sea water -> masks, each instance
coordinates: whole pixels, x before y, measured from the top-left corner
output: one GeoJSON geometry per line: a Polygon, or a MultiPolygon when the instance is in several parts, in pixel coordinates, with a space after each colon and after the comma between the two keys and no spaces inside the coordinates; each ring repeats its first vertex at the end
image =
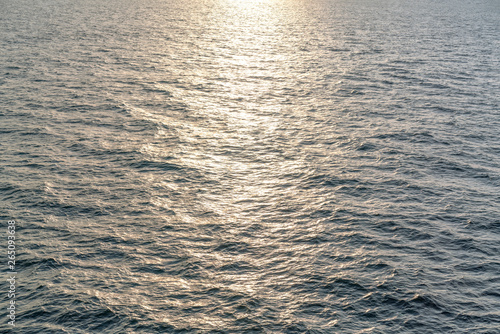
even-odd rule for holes
{"type": "Polygon", "coordinates": [[[500,3],[495,0],[351,0],[44,0],[0,0],[0,185],[4,295],[1,302],[1,333],[325,333],[500,333],[500,3]],[[16,326],[8,325],[7,223],[16,220],[16,326]]]}

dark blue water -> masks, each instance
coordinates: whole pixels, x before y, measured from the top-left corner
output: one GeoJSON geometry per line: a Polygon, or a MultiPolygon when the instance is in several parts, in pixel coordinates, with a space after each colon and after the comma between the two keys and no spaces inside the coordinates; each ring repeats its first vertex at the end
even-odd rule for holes
{"type": "MultiPolygon", "coordinates": [[[[500,333],[500,4],[497,0],[444,1],[366,0],[172,0],[81,0],[0,0],[0,217],[6,233],[8,220],[17,220],[17,267],[16,328],[7,325],[7,292],[1,296],[1,333],[439,333],[500,333]]],[[[1,270],[7,278],[6,256],[1,270]]]]}

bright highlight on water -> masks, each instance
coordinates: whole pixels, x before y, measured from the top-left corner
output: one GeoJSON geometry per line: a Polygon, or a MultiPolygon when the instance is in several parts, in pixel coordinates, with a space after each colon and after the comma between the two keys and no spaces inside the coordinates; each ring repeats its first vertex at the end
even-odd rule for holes
{"type": "Polygon", "coordinates": [[[0,1],[0,216],[3,228],[3,288],[1,333],[118,333],[274,333],[279,334],[384,333],[500,333],[500,5],[497,0],[444,1],[368,0],[114,0],[106,1],[30,0],[0,1]],[[15,220],[15,266],[9,271],[7,260],[7,222],[15,220]],[[9,291],[15,294],[15,327],[9,323],[10,302],[9,291]],[[12,270],[18,274],[8,282],[12,270]]]}

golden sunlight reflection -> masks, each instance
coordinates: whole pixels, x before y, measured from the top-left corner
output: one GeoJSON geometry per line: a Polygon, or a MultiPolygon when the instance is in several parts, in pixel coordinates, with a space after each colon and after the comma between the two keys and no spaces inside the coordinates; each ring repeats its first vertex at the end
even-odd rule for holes
{"type": "MultiPolygon", "coordinates": [[[[187,171],[197,171],[182,177],[193,182],[180,182],[176,179],[166,179],[162,173],[146,181],[151,187],[149,201],[161,212],[169,211],[163,219],[189,229],[176,235],[176,240],[183,240],[183,255],[190,260],[190,265],[201,264],[214,268],[214,273],[200,281],[192,280],[165,283],[182,290],[186,284],[193,290],[225,291],[231,294],[246,296],[260,296],[273,303],[280,303],[284,299],[293,299],[291,293],[274,296],[272,284],[292,284],[294,272],[287,272],[288,268],[303,268],[310,265],[298,257],[276,266],[275,261],[284,252],[304,255],[312,250],[306,242],[297,245],[277,243],[277,238],[293,234],[303,241],[320,239],[326,230],[317,220],[306,226],[301,225],[302,217],[323,207],[326,198],[320,193],[311,194],[297,182],[297,177],[307,178],[315,173],[306,156],[301,153],[299,144],[304,138],[295,137],[302,124],[303,110],[295,109],[291,101],[298,82],[307,74],[307,64],[289,50],[300,50],[301,36],[289,36],[286,25],[294,21],[295,10],[282,11],[280,5],[287,3],[282,0],[220,0],[200,23],[199,29],[204,32],[191,41],[193,53],[186,64],[185,70],[174,85],[154,85],[152,89],[169,91],[168,99],[180,106],[177,110],[151,111],[146,108],[128,108],[136,117],[154,122],[157,126],[155,138],[142,146],[140,152],[156,162],[188,167],[187,171]],[[223,231],[203,240],[191,241],[187,234],[196,233],[203,235],[212,228],[223,231]],[[267,247],[277,255],[265,259],[254,252],[267,247]],[[240,243],[245,250],[240,253],[231,252],[231,245],[240,243]],[[269,271],[261,269],[274,266],[279,276],[267,277],[269,271]],[[200,177],[204,183],[196,183],[200,177]]],[[[190,320],[190,325],[211,323],[222,328],[226,325],[219,317],[206,317],[190,320]]],[[[185,307],[202,307],[211,301],[200,299],[185,307]]],[[[160,313],[159,319],[181,326],[185,325],[160,313]]],[[[310,147],[311,152],[322,149],[310,147]]]]}
{"type": "MultiPolygon", "coordinates": [[[[220,0],[209,15],[212,19],[202,20],[201,30],[205,32],[196,41],[197,45],[192,48],[200,53],[191,62],[197,66],[187,67],[180,86],[154,88],[171,90],[172,98],[186,106],[192,116],[187,119],[167,114],[154,113],[138,108],[132,108],[134,113],[162,125],[158,130],[156,140],[167,139],[170,135],[164,127],[175,128],[180,145],[166,149],[153,143],[144,144],[141,151],[155,159],[161,159],[162,155],[173,157],[183,166],[190,166],[205,171],[205,177],[220,185],[218,189],[206,190],[197,195],[197,201],[208,211],[218,214],[226,220],[256,219],[251,213],[258,208],[266,208],[271,211],[284,205],[283,189],[291,189],[286,180],[280,177],[284,173],[302,173],[307,170],[307,162],[297,155],[294,159],[287,159],[280,150],[275,149],[277,144],[288,145],[291,138],[284,137],[282,129],[289,127],[282,115],[286,107],[285,101],[275,97],[284,90],[283,83],[287,81],[293,83],[298,61],[282,50],[284,41],[288,38],[283,22],[290,21],[280,9],[281,0],[220,0]],[[200,89],[183,89],[187,84],[200,89]],[[209,83],[206,78],[213,78],[209,83]]],[[[167,208],[176,204],[158,191],[150,201],[158,207],[167,208]]],[[[163,182],[167,184],[167,189],[177,189],[176,185],[163,182]]],[[[177,209],[188,213],[190,207],[177,209]]]]}

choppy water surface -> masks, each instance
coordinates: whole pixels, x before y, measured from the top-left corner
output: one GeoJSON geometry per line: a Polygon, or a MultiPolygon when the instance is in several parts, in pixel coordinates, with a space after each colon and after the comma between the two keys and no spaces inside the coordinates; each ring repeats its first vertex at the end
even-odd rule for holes
{"type": "MultiPolygon", "coordinates": [[[[18,333],[500,333],[500,6],[498,1],[294,0],[144,0],[76,1],[0,0],[0,122],[2,224],[13,218],[18,221],[18,333]]],[[[2,330],[9,330],[3,311],[2,330]]],[[[7,298],[3,296],[1,309],[6,310],[7,298]]]]}

